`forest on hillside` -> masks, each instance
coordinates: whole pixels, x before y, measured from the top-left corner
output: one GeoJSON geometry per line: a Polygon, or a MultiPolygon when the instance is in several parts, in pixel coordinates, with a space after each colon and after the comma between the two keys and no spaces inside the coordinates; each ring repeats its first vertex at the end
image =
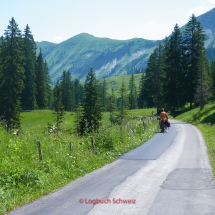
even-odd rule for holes
{"type": "Polygon", "coordinates": [[[78,129],[80,133],[86,132],[86,128],[89,127],[94,130],[98,129],[101,118],[101,113],[105,111],[110,112],[110,119],[113,123],[118,122],[122,122],[125,115],[125,110],[152,107],[156,107],[158,112],[163,107],[173,115],[188,104],[191,110],[194,106],[198,106],[202,109],[209,100],[214,98],[215,80],[215,61],[210,62],[206,55],[206,51],[204,46],[205,36],[201,26],[194,15],[189,20],[184,31],[182,33],[177,24],[169,38],[165,39],[164,43],[160,43],[151,54],[147,64],[146,70],[142,72],[142,76],[137,87],[134,77],[132,73],[128,86],[122,81],[119,92],[115,93],[113,89],[107,93],[107,79],[98,80],[92,67],[90,68],[84,84],[80,83],[78,79],[73,80],[70,71],[63,70],[59,79],[56,84],[51,83],[49,75],[48,63],[44,60],[42,50],[37,55],[35,42],[28,24],[22,33],[13,17],[0,40],[0,112],[1,120],[5,123],[7,130],[14,128],[20,128],[20,111],[40,109],[50,109],[55,111],[56,115],[56,121],[60,123],[63,116],[64,111],[75,111],[80,117],[78,129]]]}
{"type": "Polygon", "coordinates": [[[215,61],[210,62],[206,54],[206,51],[204,46],[205,36],[201,26],[193,14],[186,26],[185,30],[181,32],[177,24],[169,38],[166,38],[164,44],[159,44],[149,58],[147,67],[142,79],[142,86],[139,97],[139,107],[150,106],[148,107],[156,106],[158,111],[161,106],[163,106],[175,116],[177,110],[179,110],[188,104],[190,109],[192,109],[193,105],[198,106],[203,109],[208,100],[214,98],[215,74],[215,61]]]}

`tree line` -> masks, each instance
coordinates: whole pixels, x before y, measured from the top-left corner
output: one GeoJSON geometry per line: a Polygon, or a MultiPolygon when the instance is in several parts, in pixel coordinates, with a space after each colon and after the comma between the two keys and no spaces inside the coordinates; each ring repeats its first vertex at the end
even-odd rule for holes
{"type": "Polygon", "coordinates": [[[63,116],[64,111],[76,111],[81,110],[81,117],[79,118],[78,131],[82,134],[86,132],[91,132],[98,129],[101,118],[102,117],[101,112],[109,110],[113,113],[116,109],[116,99],[114,93],[109,97],[107,94],[107,89],[106,80],[99,84],[98,80],[96,78],[93,68],[91,68],[84,84],[77,79],[73,80],[70,71],[64,70],[60,78],[54,86],[51,82],[49,74],[48,63],[43,59],[43,54],[41,48],[38,54],[36,52],[37,47],[28,24],[22,33],[13,17],[9,22],[8,26],[0,40],[0,122],[3,123],[8,131],[21,127],[20,114],[21,111],[27,111],[39,109],[51,109],[55,111],[57,124],[59,124],[63,116]],[[110,99],[111,102],[106,102],[110,99]]]}
{"type": "Polygon", "coordinates": [[[181,31],[177,24],[175,25],[174,30],[170,36],[166,38],[163,44],[161,42],[156,48],[150,56],[148,62],[146,70],[143,74],[140,92],[138,101],[139,107],[157,107],[157,113],[161,107],[164,107],[174,115],[176,114],[176,111],[188,104],[190,109],[192,109],[193,105],[198,106],[202,109],[209,99],[214,98],[215,80],[215,61],[209,62],[204,44],[205,38],[204,31],[194,15],[192,15],[187,23],[184,31],[181,31]]]}
{"type": "MultiPolygon", "coordinates": [[[[55,97],[56,90],[52,89],[47,62],[44,60],[41,48],[38,54],[36,52],[36,44],[28,24],[22,33],[13,17],[9,22],[9,24],[4,34],[0,39],[0,112],[1,122],[5,123],[7,130],[10,130],[14,128],[20,128],[20,112],[23,110],[48,109],[54,109],[56,100],[55,97]]],[[[75,104],[82,101],[82,86],[78,80],[72,81],[69,73],[64,70],[61,82],[63,92],[64,110],[70,111],[74,110],[75,104]],[[72,100],[73,97],[75,101],[72,100]]]]}
{"type": "Polygon", "coordinates": [[[122,123],[125,118],[127,109],[132,109],[152,107],[156,107],[158,113],[162,106],[174,115],[176,111],[188,104],[192,110],[193,105],[199,105],[202,109],[207,101],[214,96],[215,82],[215,61],[210,63],[206,55],[206,51],[204,45],[205,36],[200,24],[193,14],[186,26],[185,30],[182,32],[176,23],[174,30],[171,35],[158,45],[150,56],[145,70],[142,74],[138,87],[136,86],[133,73],[130,78],[127,90],[123,81],[117,95],[112,88],[111,93],[107,94],[107,79],[97,80],[93,68],[91,68],[83,85],[78,79],[73,80],[70,71],[64,70],[56,84],[53,87],[50,80],[47,62],[43,59],[43,55],[41,49],[36,55],[36,45],[34,41],[33,36],[28,25],[26,26],[23,35],[13,17],[0,41],[0,113],[1,119],[5,121],[8,129],[20,127],[20,110],[48,109],[54,109],[57,115],[57,122],[61,121],[64,111],[76,111],[77,115],[77,129],[80,134],[96,131],[99,127],[103,111],[110,111],[110,119],[111,123],[122,123]]]}

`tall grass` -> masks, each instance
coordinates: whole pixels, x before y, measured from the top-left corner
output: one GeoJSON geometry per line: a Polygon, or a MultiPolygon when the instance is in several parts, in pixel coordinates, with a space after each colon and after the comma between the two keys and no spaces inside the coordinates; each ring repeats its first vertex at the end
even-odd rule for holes
{"type": "Polygon", "coordinates": [[[57,135],[47,131],[47,123],[55,124],[55,117],[51,111],[35,111],[22,113],[22,133],[18,136],[14,136],[5,132],[0,126],[1,147],[0,154],[0,214],[4,214],[18,206],[33,200],[54,190],[66,184],[71,181],[76,179],[117,159],[120,155],[142,144],[156,133],[157,125],[157,121],[153,121],[148,117],[151,113],[151,109],[139,110],[129,112],[127,122],[122,125],[116,125],[112,126],[108,120],[109,114],[105,112],[103,122],[99,132],[80,137],[75,133],[75,114],[66,113],[64,121],[61,127],[61,132],[57,135]],[[38,141],[40,142],[42,151],[42,160],[40,160],[38,150],[38,141]],[[92,147],[92,139],[95,144],[95,148],[92,147]]]}

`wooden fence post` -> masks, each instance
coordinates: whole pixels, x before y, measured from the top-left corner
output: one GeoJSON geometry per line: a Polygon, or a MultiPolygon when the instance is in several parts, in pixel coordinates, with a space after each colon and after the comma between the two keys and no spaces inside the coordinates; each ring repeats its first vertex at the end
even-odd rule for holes
{"type": "Polygon", "coordinates": [[[69,145],[70,153],[72,152],[72,143],[70,141],[69,145]]]}
{"type": "Polygon", "coordinates": [[[39,158],[41,162],[42,160],[42,153],[41,144],[39,140],[38,143],[37,141],[38,146],[39,158]]]}
{"type": "Polygon", "coordinates": [[[146,124],[144,120],[143,122],[143,126],[145,130],[147,126],[147,122],[146,124]]]}
{"type": "Polygon", "coordinates": [[[95,150],[95,141],[93,137],[94,136],[90,136],[91,140],[91,143],[93,151],[95,150]]]}

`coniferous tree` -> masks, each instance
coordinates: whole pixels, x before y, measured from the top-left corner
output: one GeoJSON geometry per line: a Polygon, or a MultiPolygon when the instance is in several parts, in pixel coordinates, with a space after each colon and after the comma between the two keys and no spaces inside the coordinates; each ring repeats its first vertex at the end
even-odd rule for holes
{"type": "Polygon", "coordinates": [[[113,88],[111,90],[111,94],[108,98],[108,102],[107,107],[108,105],[108,110],[110,113],[110,119],[111,125],[114,121],[114,113],[117,109],[116,103],[116,99],[113,88]]]}
{"type": "Polygon", "coordinates": [[[147,65],[145,73],[144,87],[141,92],[144,97],[148,107],[151,107],[156,106],[157,108],[157,112],[159,112],[160,107],[162,103],[162,89],[164,70],[163,72],[164,62],[164,56],[163,51],[164,53],[164,48],[162,44],[160,44],[156,47],[154,51],[150,56],[147,65]]]}
{"type": "Polygon", "coordinates": [[[137,93],[134,77],[134,76],[132,73],[129,83],[129,91],[130,89],[129,97],[129,101],[130,109],[136,109],[137,107],[137,93]]]}
{"type": "Polygon", "coordinates": [[[20,31],[16,22],[13,17],[9,22],[8,28],[5,31],[4,36],[1,40],[1,50],[0,63],[1,67],[0,74],[0,115],[6,122],[7,129],[9,130],[12,128],[20,128],[20,98],[22,91],[24,87],[24,66],[25,60],[24,49],[24,45],[21,31],[20,31]]]}
{"type": "Polygon", "coordinates": [[[211,71],[212,81],[212,85],[213,93],[212,94],[214,98],[215,94],[215,59],[213,62],[212,60],[211,67],[211,71]]]}
{"type": "Polygon", "coordinates": [[[140,108],[144,108],[146,104],[144,100],[145,100],[144,89],[145,91],[144,86],[145,73],[142,73],[142,74],[139,85],[139,92],[137,100],[138,102],[138,107],[140,108]]]}
{"type": "Polygon", "coordinates": [[[86,132],[90,132],[97,131],[100,125],[100,122],[102,118],[102,114],[101,101],[99,95],[100,95],[99,88],[99,84],[97,79],[96,78],[94,71],[92,67],[86,78],[86,80],[84,86],[84,95],[83,110],[80,123],[80,133],[83,134],[86,132]]]}
{"type": "Polygon", "coordinates": [[[79,107],[82,102],[83,102],[84,96],[84,87],[83,87],[78,79],[75,79],[74,84],[74,93],[75,103],[75,107],[79,107]]]}
{"type": "Polygon", "coordinates": [[[200,67],[200,63],[202,55],[202,53],[205,50],[204,45],[205,36],[201,27],[200,22],[198,22],[195,16],[196,15],[192,15],[186,26],[185,30],[183,34],[183,60],[182,58],[183,63],[184,85],[184,89],[186,89],[186,97],[187,103],[188,101],[190,105],[190,109],[192,109],[194,100],[194,96],[196,89],[198,80],[198,76],[200,67]]]}
{"type": "Polygon", "coordinates": [[[75,109],[75,105],[74,90],[74,86],[70,72],[64,70],[61,77],[61,81],[62,97],[63,104],[66,111],[74,111],[75,109]]]}
{"type": "Polygon", "coordinates": [[[36,88],[37,92],[36,97],[37,104],[39,109],[44,109],[46,108],[48,103],[47,92],[47,72],[45,70],[45,66],[42,53],[41,48],[40,51],[36,60],[36,88]]]}
{"type": "Polygon", "coordinates": [[[155,80],[154,76],[157,74],[155,72],[156,52],[153,52],[150,56],[148,62],[147,61],[147,66],[145,72],[145,77],[143,79],[144,83],[142,87],[140,92],[139,93],[139,97],[141,94],[142,104],[142,105],[145,104],[147,108],[148,107],[154,107],[155,105],[154,94],[155,96],[155,80]]]}
{"type": "Polygon", "coordinates": [[[48,64],[46,60],[44,62],[45,81],[45,84],[46,88],[45,86],[46,90],[45,91],[46,93],[47,107],[51,107],[51,105],[53,101],[53,97],[52,97],[53,95],[51,87],[52,81],[51,83],[51,79],[49,73],[48,64]]]}
{"type": "Polygon", "coordinates": [[[184,76],[182,72],[182,36],[180,32],[180,30],[177,24],[176,24],[173,32],[168,41],[167,39],[166,41],[164,50],[165,54],[164,63],[165,64],[164,68],[164,72],[165,76],[163,83],[163,98],[165,105],[168,110],[171,110],[171,112],[174,116],[176,109],[177,109],[185,104],[184,100],[184,93],[183,95],[184,87],[183,89],[184,76]]]}
{"type": "Polygon", "coordinates": [[[21,98],[21,103],[22,109],[27,110],[32,110],[37,108],[36,99],[36,87],[35,82],[36,74],[35,70],[36,52],[36,44],[30,30],[29,26],[27,25],[24,31],[23,39],[24,41],[25,64],[25,74],[24,87],[21,98]]]}
{"type": "Polygon", "coordinates": [[[200,107],[200,109],[203,109],[208,99],[212,97],[212,80],[210,76],[209,77],[210,71],[209,73],[210,69],[209,61],[204,52],[201,54],[203,55],[200,60],[199,65],[198,77],[196,89],[196,93],[194,95],[194,99],[200,107]]]}
{"type": "Polygon", "coordinates": [[[56,116],[56,124],[58,131],[60,126],[60,125],[62,122],[63,117],[64,113],[64,107],[62,101],[62,93],[61,86],[62,85],[58,84],[55,86],[55,90],[54,105],[54,109],[56,116]]]}
{"type": "Polygon", "coordinates": [[[101,84],[100,82],[100,86],[99,84],[101,94],[100,96],[101,98],[101,102],[103,110],[106,111],[107,109],[107,85],[105,77],[102,82],[101,84]]]}
{"type": "Polygon", "coordinates": [[[157,62],[156,67],[157,67],[156,84],[156,94],[155,99],[157,106],[157,113],[159,113],[160,107],[161,109],[162,101],[162,94],[163,80],[164,70],[163,72],[164,64],[164,48],[162,44],[159,44],[157,48],[157,62]]]}
{"type": "Polygon", "coordinates": [[[57,96],[57,87],[61,85],[60,84],[59,82],[61,81],[58,80],[53,88],[52,92],[52,96],[53,100],[51,105],[51,109],[53,109],[54,111],[55,107],[55,99],[57,96]]]}
{"type": "Polygon", "coordinates": [[[118,98],[119,102],[118,111],[119,122],[122,123],[124,119],[125,119],[127,114],[127,110],[129,106],[128,96],[127,94],[126,87],[123,81],[122,84],[119,90],[120,97],[118,98]]]}

